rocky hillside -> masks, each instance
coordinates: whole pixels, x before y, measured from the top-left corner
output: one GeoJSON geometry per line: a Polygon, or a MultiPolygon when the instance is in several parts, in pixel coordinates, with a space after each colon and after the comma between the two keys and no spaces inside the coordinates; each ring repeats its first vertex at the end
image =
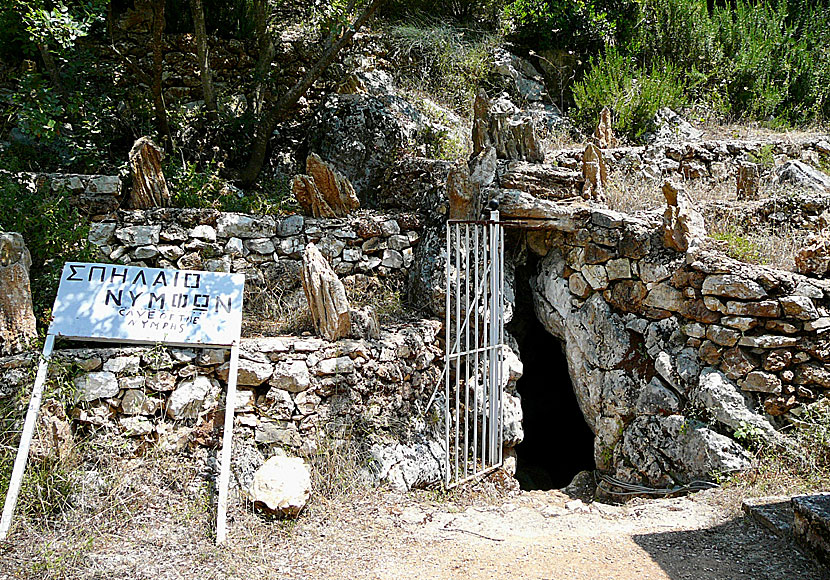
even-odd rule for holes
{"type": "MultiPolygon", "coordinates": [[[[617,501],[632,495],[673,494],[710,486],[780,459],[800,485],[827,486],[830,403],[830,213],[830,135],[818,129],[779,133],[752,124],[704,121],[696,108],[678,99],[636,121],[611,95],[586,124],[588,84],[599,60],[564,88],[565,55],[532,51],[517,28],[511,44],[479,14],[475,31],[402,18],[399,4],[362,3],[353,14],[336,15],[291,5],[271,6],[271,17],[286,15],[286,25],[251,17],[257,30],[226,36],[182,32],[182,15],[163,12],[155,1],[110,7],[106,36],[93,14],[79,21],[75,54],[98,55],[100,63],[87,63],[93,85],[105,65],[118,71],[118,82],[96,102],[77,103],[85,93],[70,83],[29,88],[60,122],[33,133],[31,102],[8,96],[20,115],[3,136],[2,199],[2,275],[0,387],[0,487],[6,487],[60,268],[67,260],[244,274],[246,292],[232,461],[232,513],[252,509],[296,515],[307,502],[326,502],[337,486],[386,485],[401,490],[442,487],[449,465],[445,430],[460,411],[444,405],[446,378],[477,401],[479,384],[444,361],[448,219],[475,222],[497,207],[506,232],[503,370],[497,381],[503,394],[500,479],[507,488],[553,487],[545,481],[579,474],[563,460],[532,455],[530,448],[562,447],[561,436],[528,425],[555,393],[545,423],[562,422],[592,473],[589,498],[617,501]],[[286,500],[268,494],[283,462],[305,470],[305,490],[286,500]],[[111,136],[96,129],[95,106],[109,116],[111,136]],[[535,342],[532,328],[539,326],[552,342],[535,342]]],[[[120,468],[151,453],[172,454],[196,472],[189,485],[211,497],[218,475],[230,362],[223,348],[108,347],[59,341],[22,502],[19,538],[42,523],[60,529],[62,513],[102,513],[120,468]]],[[[48,64],[47,46],[40,81],[69,72],[70,61],[48,64]]],[[[505,13],[526,28],[515,1],[505,13]]]]}

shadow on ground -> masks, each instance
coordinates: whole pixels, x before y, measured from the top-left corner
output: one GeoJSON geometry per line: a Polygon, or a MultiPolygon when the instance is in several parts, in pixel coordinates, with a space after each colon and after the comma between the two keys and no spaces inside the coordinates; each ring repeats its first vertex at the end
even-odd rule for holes
{"type": "Polygon", "coordinates": [[[830,571],[802,552],[792,542],[781,538],[744,517],[740,517],[711,528],[693,530],[634,535],[633,539],[663,570],[671,580],[830,580],[830,571]]]}

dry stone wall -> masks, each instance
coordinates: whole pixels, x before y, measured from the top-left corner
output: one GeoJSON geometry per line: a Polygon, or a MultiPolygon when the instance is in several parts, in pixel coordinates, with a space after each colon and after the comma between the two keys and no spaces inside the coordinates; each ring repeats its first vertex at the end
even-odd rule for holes
{"type": "Polygon", "coordinates": [[[734,439],[736,430],[783,444],[773,426],[798,415],[805,405],[827,395],[830,388],[830,282],[764,267],[746,265],[700,245],[685,253],[665,248],[662,218],[656,213],[637,218],[604,209],[535,200],[519,191],[501,190],[503,217],[546,216],[546,229],[526,232],[527,247],[541,258],[531,283],[536,314],[549,331],[564,342],[571,377],[583,414],[595,434],[596,467],[625,480],[663,487],[709,477],[711,472],[747,468],[750,457],[734,439]]]}
{"type": "Polygon", "coordinates": [[[359,273],[378,275],[405,274],[414,261],[414,252],[421,238],[421,216],[411,213],[386,214],[362,211],[345,218],[329,219],[311,218],[298,215],[278,217],[223,213],[213,210],[160,208],[148,210],[120,210],[110,219],[92,224],[88,240],[98,248],[100,258],[114,263],[158,267],[246,273],[246,283],[256,286],[277,285],[287,288],[299,286],[302,254],[306,244],[312,241],[329,261],[337,274],[342,276],[359,273]]]}
{"type": "MultiPolygon", "coordinates": [[[[426,405],[441,376],[440,322],[424,321],[384,330],[378,340],[342,340],[333,342],[311,337],[282,337],[243,339],[240,353],[233,468],[238,481],[246,488],[254,472],[278,447],[303,456],[317,453],[319,445],[338,445],[355,440],[372,459],[366,475],[405,489],[441,481],[443,450],[440,405],[426,412],[426,405]]],[[[216,447],[220,440],[229,358],[227,349],[133,347],[129,348],[67,348],[56,350],[51,375],[58,375],[56,367],[68,368],[72,379],[74,405],[69,414],[76,424],[113,430],[136,440],[155,441],[169,449],[216,447]]],[[[8,397],[32,384],[35,353],[0,359],[0,397],[8,397]]]]}
{"type": "MultiPolygon", "coordinates": [[[[751,156],[757,159],[763,157],[780,164],[788,160],[799,160],[812,165],[819,165],[822,157],[830,154],[830,137],[820,136],[799,140],[709,140],[668,143],[644,146],[603,149],[603,155],[611,170],[643,171],[646,175],[657,178],[661,176],[681,176],[686,179],[710,178],[718,180],[734,179],[739,162],[747,162],[751,156]]],[[[576,171],[581,168],[584,149],[564,149],[549,155],[548,163],[576,171]]]]}
{"type": "Polygon", "coordinates": [[[122,183],[120,176],[87,174],[65,174],[61,173],[41,174],[24,172],[9,176],[12,180],[16,181],[33,191],[42,188],[46,188],[53,192],[68,195],[71,204],[84,214],[95,217],[100,217],[116,210],[121,203],[122,183]]]}

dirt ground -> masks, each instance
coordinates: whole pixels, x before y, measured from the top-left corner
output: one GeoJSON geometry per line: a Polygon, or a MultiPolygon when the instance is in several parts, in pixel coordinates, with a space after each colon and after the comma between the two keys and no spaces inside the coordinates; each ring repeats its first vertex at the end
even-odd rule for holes
{"type": "Polygon", "coordinates": [[[828,579],[830,574],[785,541],[745,518],[735,500],[725,490],[711,490],[680,498],[652,500],[636,499],[622,505],[583,503],[559,491],[505,492],[481,496],[457,497],[439,492],[401,493],[373,491],[344,500],[316,502],[296,522],[268,521],[238,503],[230,512],[228,546],[213,546],[213,508],[182,497],[181,491],[162,488],[140,509],[77,525],[64,525],[46,533],[32,526],[18,526],[11,541],[0,546],[0,580],[23,578],[115,578],[151,580],[177,579],[423,579],[529,579],[746,580],[828,579]]]}

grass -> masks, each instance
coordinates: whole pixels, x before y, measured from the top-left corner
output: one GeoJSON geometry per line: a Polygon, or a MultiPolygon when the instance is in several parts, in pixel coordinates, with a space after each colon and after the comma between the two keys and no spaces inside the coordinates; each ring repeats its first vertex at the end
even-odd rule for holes
{"type": "MultiPolygon", "coordinates": [[[[716,241],[722,251],[734,258],[748,263],[761,264],[787,270],[795,270],[795,255],[812,232],[792,226],[788,221],[780,224],[768,222],[759,224],[754,222],[751,215],[746,212],[742,203],[737,201],[734,179],[714,183],[703,179],[687,180],[682,184],[697,208],[707,208],[704,213],[708,235],[716,241]],[[730,203],[733,207],[725,207],[723,203],[730,203]]],[[[616,171],[611,173],[606,191],[607,202],[611,208],[628,213],[640,211],[662,211],[666,205],[660,186],[661,182],[647,179],[639,174],[616,171]]],[[[792,192],[777,186],[767,185],[762,187],[761,196],[779,199],[785,204],[792,196],[792,192]]]]}
{"type": "Polygon", "coordinates": [[[799,458],[775,448],[754,445],[755,459],[753,467],[745,472],[734,474],[723,483],[727,500],[733,500],[737,505],[742,498],[781,495],[787,496],[813,493],[830,490],[830,400],[824,398],[806,408],[802,416],[785,430],[804,455],[799,458]]]}
{"type": "MultiPolygon", "coordinates": [[[[305,295],[301,287],[288,287],[277,282],[267,281],[264,287],[246,286],[245,307],[245,317],[243,321],[243,336],[273,336],[289,334],[297,335],[314,330],[305,295]]],[[[409,319],[409,310],[403,299],[404,281],[401,276],[388,276],[384,277],[356,274],[343,279],[350,305],[354,308],[373,306],[380,322],[385,323],[409,319]]]]}
{"type": "Polygon", "coordinates": [[[423,90],[435,101],[450,108],[463,117],[471,117],[473,100],[477,86],[484,85],[493,68],[492,52],[501,40],[499,35],[453,26],[444,22],[426,21],[407,24],[390,26],[387,37],[390,45],[389,60],[398,64],[397,82],[406,90],[413,89],[423,90]]]}

